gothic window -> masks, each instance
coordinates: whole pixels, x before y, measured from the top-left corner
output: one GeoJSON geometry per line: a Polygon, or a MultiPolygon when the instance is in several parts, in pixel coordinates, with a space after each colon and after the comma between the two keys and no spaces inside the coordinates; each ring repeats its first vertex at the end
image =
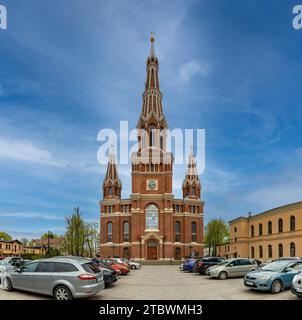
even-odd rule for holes
{"type": "Polygon", "coordinates": [[[188,186],[186,189],[186,196],[189,196],[190,195],[190,191],[188,186]]]}
{"type": "Polygon", "coordinates": [[[268,223],[268,233],[269,235],[272,234],[272,223],[270,220],[268,223]]]}
{"type": "Polygon", "coordinates": [[[278,221],[278,231],[279,233],[283,232],[283,220],[280,218],[278,221]]]}
{"type": "Polygon", "coordinates": [[[150,126],[149,139],[149,145],[151,146],[155,146],[155,130],[156,130],[154,125],[152,125],[150,126]]]}
{"type": "Polygon", "coordinates": [[[196,190],[194,186],[192,188],[192,195],[195,196],[196,194],[196,190]]]}
{"type": "Polygon", "coordinates": [[[290,255],[291,257],[295,257],[296,253],[295,243],[293,242],[291,242],[290,245],[290,255]]]}
{"type": "Polygon", "coordinates": [[[161,134],[160,139],[160,148],[163,149],[163,140],[164,142],[163,137],[161,134]]]}
{"type": "Polygon", "coordinates": [[[108,206],[107,209],[107,213],[109,213],[109,214],[113,212],[113,207],[112,206],[108,206]]]}
{"type": "Polygon", "coordinates": [[[180,242],[181,240],[181,223],[177,221],[175,224],[175,240],[176,242],[180,242]]]}
{"type": "Polygon", "coordinates": [[[290,231],[294,231],[295,229],[295,216],[291,216],[290,219],[290,231]]]}
{"type": "Polygon", "coordinates": [[[196,222],[192,222],[191,227],[192,238],[192,242],[196,242],[197,240],[197,227],[196,222]]]}
{"type": "Polygon", "coordinates": [[[108,191],[109,195],[112,195],[113,194],[111,185],[109,188],[109,193],[108,191]]]}
{"type": "Polygon", "coordinates": [[[109,222],[107,225],[107,242],[112,242],[112,236],[113,226],[112,222],[109,222]]]}
{"type": "Polygon", "coordinates": [[[124,222],[123,227],[123,238],[124,242],[129,242],[129,222],[124,222]]]}
{"type": "Polygon", "coordinates": [[[149,230],[158,230],[158,208],[156,205],[152,204],[151,204],[147,206],[146,211],[146,229],[149,230]]]}
{"type": "Polygon", "coordinates": [[[191,206],[191,213],[194,214],[196,210],[196,207],[195,206],[191,206]]]}

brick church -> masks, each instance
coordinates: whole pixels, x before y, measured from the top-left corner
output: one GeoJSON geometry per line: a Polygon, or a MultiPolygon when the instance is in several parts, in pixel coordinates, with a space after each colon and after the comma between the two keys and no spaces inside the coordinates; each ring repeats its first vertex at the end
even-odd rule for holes
{"type": "Polygon", "coordinates": [[[110,257],[114,256],[144,260],[180,260],[186,257],[203,255],[203,201],[201,201],[201,185],[196,168],[196,164],[192,149],[188,159],[187,168],[182,185],[183,197],[179,199],[174,198],[172,187],[173,167],[173,155],[167,151],[166,140],[167,122],[163,112],[162,99],[159,83],[159,63],[154,50],[154,36],[151,35],[151,47],[146,66],[146,79],[141,112],[137,125],[138,139],[138,151],[131,155],[132,169],[131,175],[132,179],[132,191],[129,199],[121,199],[122,182],[119,178],[114,154],[110,152],[108,165],[103,184],[103,198],[100,202],[101,226],[100,243],[100,253],[102,257],[110,257]]]}

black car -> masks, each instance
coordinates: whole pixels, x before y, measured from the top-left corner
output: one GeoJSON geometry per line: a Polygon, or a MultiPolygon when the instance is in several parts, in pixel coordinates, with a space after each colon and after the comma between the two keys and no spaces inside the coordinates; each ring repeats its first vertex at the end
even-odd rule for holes
{"type": "Polygon", "coordinates": [[[103,271],[104,277],[105,287],[108,287],[113,283],[117,281],[119,277],[116,270],[113,269],[113,268],[106,264],[101,262],[101,261],[94,259],[92,261],[97,264],[99,268],[103,271]]]}
{"type": "Polygon", "coordinates": [[[202,258],[198,259],[195,263],[194,270],[195,272],[199,272],[200,274],[205,275],[206,273],[206,269],[223,261],[224,260],[220,257],[205,257],[207,258],[202,258]]]}

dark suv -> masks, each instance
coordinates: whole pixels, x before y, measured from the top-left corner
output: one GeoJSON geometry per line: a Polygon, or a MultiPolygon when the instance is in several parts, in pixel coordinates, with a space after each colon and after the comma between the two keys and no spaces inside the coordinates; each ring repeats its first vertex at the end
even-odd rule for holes
{"type": "Polygon", "coordinates": [[[206,269],[211,266],[217,265],[219,263],[223,261],[224,260],[220,257],[208,257],[206,258],[202,258],[198,259],[195,263],[194,270],[195,272],[199,272],[200,274],[205,275],[206,273],[206,269]]]}

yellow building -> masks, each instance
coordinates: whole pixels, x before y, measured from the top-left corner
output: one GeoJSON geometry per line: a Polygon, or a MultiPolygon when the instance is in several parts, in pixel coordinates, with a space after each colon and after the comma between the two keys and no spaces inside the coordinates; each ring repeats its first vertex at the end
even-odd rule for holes
{"type": "Polygon", "coordinates": [[[225,258],[240,257],[248,257],[262,260],[275,259],[281,257],[293,257],[295,256],[302,257],[302,201],[276,208],[254,215],[249,214],[249,217],[239,217],[229,221],[230,231],[230,243],[217,247],[217,254],[225,258]]]}
{"type": "Polygon", "coordinates": [[[46,249],[44,245],[39,245],[41,246],[25,246],[23,249],[23,254],[27,254],[40,255],[44,255],[46,251],[46,249]]]}
{"type": "Polygon", "coordinates": [[[3,259],[7,257],[18,256],[20,256],[22,253],[23,248],[22,243],[18,240],[12,240],[8,241],[6,240],[0,239],[0,259],[3,259]]]}

